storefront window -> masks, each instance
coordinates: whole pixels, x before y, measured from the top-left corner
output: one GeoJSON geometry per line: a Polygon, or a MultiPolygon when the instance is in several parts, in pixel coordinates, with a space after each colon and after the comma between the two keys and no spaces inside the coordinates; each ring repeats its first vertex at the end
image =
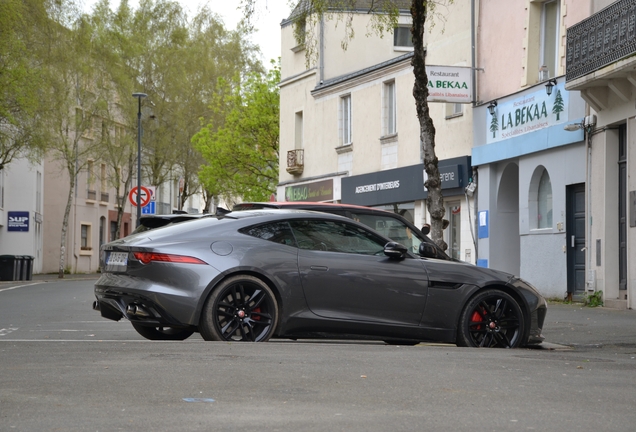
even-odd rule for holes
{"type": "Polygon", "coordinates": [[[461,259],[461,205],[458,203],[451,203],[446,210],[446,217],[449,221],[449,225],[445,232],[446,241],[448,245],[448,250],[446,251],[453,259],[461,259]]]}
{"type": "Polygon", "coordinates": [[[537,201],[538,210],[537,215],[537,225],[539,229],[552,227],[552,191],[550,178],[547,170],[544,170],[539,182],[537,201]]]}

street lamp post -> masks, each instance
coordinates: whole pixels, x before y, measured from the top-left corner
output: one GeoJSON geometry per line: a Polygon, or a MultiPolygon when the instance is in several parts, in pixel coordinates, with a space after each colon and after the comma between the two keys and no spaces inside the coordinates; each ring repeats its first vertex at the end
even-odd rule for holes
{"type": "Polygon", "coordinates": [[[140,226],[141,210],[141,146],[141,137],[142,133],[141,118],[141,102],[142,98],[147,97],[147,94],[138,92],[132,94],[132,96],[138,98],[138,140],[137,171],[137,188],[136,205],[137,209],[136,218],[136,227],[140,226]]]}

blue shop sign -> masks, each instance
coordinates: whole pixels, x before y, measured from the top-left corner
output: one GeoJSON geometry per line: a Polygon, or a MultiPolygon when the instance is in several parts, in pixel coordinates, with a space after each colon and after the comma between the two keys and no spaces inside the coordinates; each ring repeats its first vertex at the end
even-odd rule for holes
{"type": "Polygon", "coordinates": [[[29,232],[29,211],[8,211],[8,221],[7,230],[15,232],[29,232]]]}

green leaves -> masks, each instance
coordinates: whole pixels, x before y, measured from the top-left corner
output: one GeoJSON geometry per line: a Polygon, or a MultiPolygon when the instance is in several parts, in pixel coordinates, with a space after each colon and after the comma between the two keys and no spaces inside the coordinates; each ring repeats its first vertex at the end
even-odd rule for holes
{"type": "Polygon", "coordinates": [[[205,187],[219,195],[229,198],[241,197],[248,201],[259,201],[268,200],[270,195],[275,192],[278,180],[279,122],[279,102],[278,83],[280,79],[280,70],[276,66],[266,75],[255,73],[247,75],[243,81],[237,77],[230,82],[220,81],[220,90],[211,107],[215,114],[222,114],[220,125],[218,119],[213,119],[194,136],[192,141],[196,149],[201,153],[207,164],[201,167],[199,175],[205,187]]]}

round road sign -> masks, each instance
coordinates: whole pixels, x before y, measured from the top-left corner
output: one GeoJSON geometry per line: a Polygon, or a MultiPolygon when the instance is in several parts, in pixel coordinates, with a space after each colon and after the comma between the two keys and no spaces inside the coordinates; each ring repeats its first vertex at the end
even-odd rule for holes
{"type": "MultiPolygon", "coordinates": [[[[145,207],[149,203],[151,199],[151,194],[147,187],[141,186],[140,204],[141,207],[145,207]]],[[[137,206],[137,194],[138,188],[134,186],[131,190],[129,194],[129,200],[133,206],[137,206]]]]}

